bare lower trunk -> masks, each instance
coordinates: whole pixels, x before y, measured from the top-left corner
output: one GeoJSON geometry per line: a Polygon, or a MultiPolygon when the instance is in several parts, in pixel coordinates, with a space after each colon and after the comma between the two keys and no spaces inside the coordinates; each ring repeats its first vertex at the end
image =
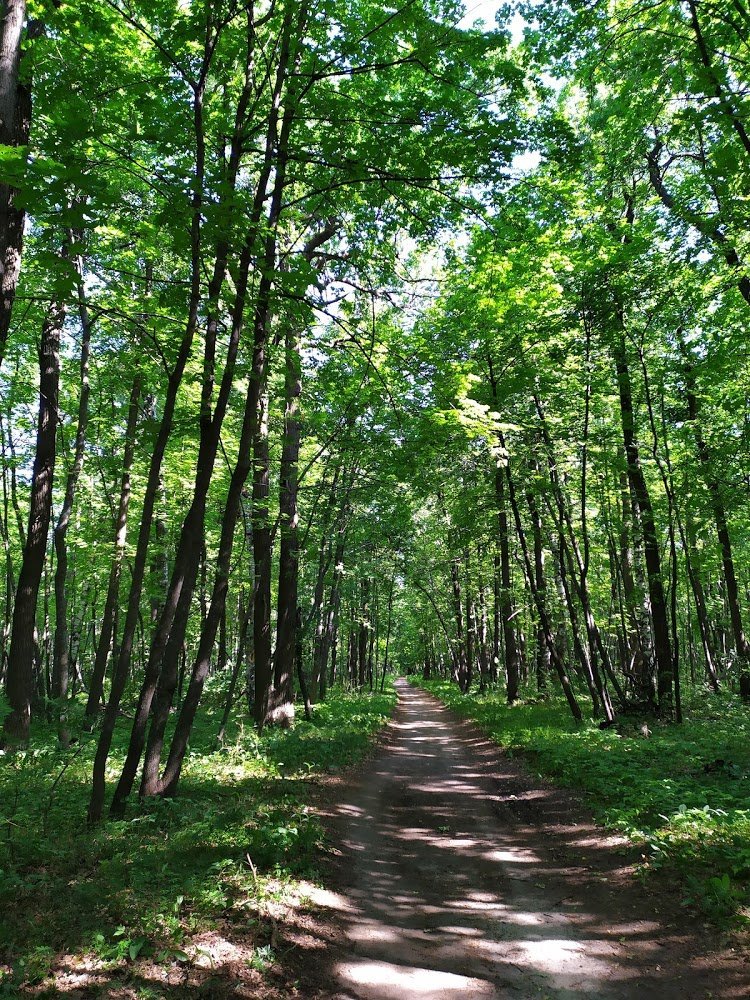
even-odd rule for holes
{"type": "MultiPolygon", "coordinates": [[[[242,493],[250,468],[251,442],[258,415],[258,386],[251,380],[247,395],[237,461],[233,470],[223,514],[216,573],[206,619],[201,632],[199,647],[185,698],[181,707],[163,775],[159,781],[150,785],[149,794],[173,795],[176,790],[187,745],[208,672],[218,629],[225,612],[235,528],[240,515],[242,493]]],[[[241,657],[238,650],[238,664],[241,657]]]]}
{"type": "Polygon", "coordinates": [[[88,403],[90,391],[89,374],[89,363],[91,332],[91,324],[84,296],[82,265],[80,258],[77,263],[79,278],[78,296],[82,336],[81,340],[78,417],[73,459],[67,478],[63,503],[54,532],[55,553],[57,562],[54,581],[55,599],[55,624],[52,681],[52,698],[60,701],[58,712],[60,720],[60,741],[67,746],[68,738],[65,729],[65,713],[62,703],[67,699],[69,679],[69,648],[67,590],[67,571],[68,567],[67,534],[74,502],[76,489],[84,461],[84,450],[88,421],[88,403]]]}
{"type": "MultiPolygon", "coordinates": [[[[125,763],[113,800],[113,809],[119,809],[131,791],[144,745],[146,749],[141,787],[141,795],[157,794],[160,787],[159,769],[165,731],[180,676],[180,664],[197,578],[205,548],[204,527],[207,501],[220,441],[220,436],[229,401],[238,349],[243,326],[250,257],[249,247],[245,246],[240,257],[230,335],[227,345],[224,368],[214,408],[211,413],[211,399],[214,389],[214,360],[213,341],[215,337],[213,310],[224,276],[223,256],[215,266],[210,295],[212,309],[204,352],[204,365],[200,417],[200,439],[192,501],[182,526],[170,582],[152,640],[125,763]],[[151,720],[147,744],[145,734],[150,714],[151,720]]],[[[202,625],[208,612],[202,609],[202,625]]]]}
{"type": "Polygon", "coordinates": [[[517,638],[512,619],[513,612],[512,607],[510,542],[505,492],[505,474],[502,468],[497,468],[495,475],[495,491],[498,509],[498,533],[500,564],[500,574],[499,605],[503,639],[504,658],[508,703],[513,704],[518,697],[521,666],[521,661],[517,638]]]}
{"type": "Polygon", "coordinates": [[[86,708],[86,716],[92,719],[98,712],[103,694],[104,679],[112,642],[116,632],[115,628],[119,598],[121,573],[126,543],[128,514],[131,491],[131,471],[135,447],[135,435],[138,418],[141,381],[139,374],[134,381],[131,392],[128,411],[120,490],[113,555],[104,607],[86,708]]]}
{"type": "Polygon", "coordinates": [[[272,540],[268,509],[269,485],[268,398],[265,385],[265,354],[258,361],[252,377],[257,377],[262,384],[262,390],[259,396],[259,411],[253,445],[253,547],[255,566],[254,628],[253,636],[255,664],[255,691],[254,706],[256,727],[261,732],[265,724],[272,679],[271,636],[271,582],[272,540]]]}
{"type": "Polygon", "coordinates": [[[285,378],[285,413],[280,475],[280,546],[277,615],[277,633],[274,668],[274,686],[276,707],[293,701],[292,683],[297,652],[298,568],[299,561],[298,540],[297,480],[301,429],[298,413],[301,390],[301,373],[298,340],[291,322],[287,327],[285,346],[286,361],[285,378]]]}
{"type": "MultiPolygon", "coordinates": [[[[565,667],[555,643],[550,619],[545,605],[541,600],[536,585],[532,561],[530,556],[516,495],[515,487],[508,462],[504,468],[508,487],[508,497],[514,520],[527,579],[550,653],[551,659],[572,714],[576,721],[581,721],[582,714],[565,667]]],[[[500,434],[500,444],[505,451],[505,438],[500,434]]]]}
{"type": "Polygon", "coordinates": [[[650,496],[641,464],[636,437],[631,383],[625,342],[624,331],[620,328],[617,332],[613,348],[619,393],[621,422],[629,486],[638,510],[642,532],[656,664],[658,702],[660,711],[668,716],[672,714],[673,704],[673,679],[674,675],[665,595],[658,538],[650,496]]]}
{"type": "MultiPolygon", "coordinates": [[[[720,547],[727,602],[734,643],[741,669],[745,669],[750,659],[750,646],[744,632],[737,579],[728,520],[719,484],[713,470],[710,452],[700,426],[698,405],[693,368],[686,356],[685,372],[686,378],[686,398],[689,418],[692,424],[697,454],[710,499],[718,543],[720,547]]],[[[687,350],[683,344],[683,353],[687,350]]],[[[696,593],[696,604],[699,597],[696,593]]]]}
{"type": "Polygon", "coordinates": [[[12,710],[3,723],[4,734],[13,740],[26,741],[29,736],[32,703],[34,692],[35,623],[38,594],[44,565],[52,502],[52,489],[55,465],[60,361],[60,338],[66,310],[59,301],[49,306],[43,325],[39,353],[40,387],[35,460],[33,470],[29,516],[13,614],[7,675],[7,696],[12,710]]]}

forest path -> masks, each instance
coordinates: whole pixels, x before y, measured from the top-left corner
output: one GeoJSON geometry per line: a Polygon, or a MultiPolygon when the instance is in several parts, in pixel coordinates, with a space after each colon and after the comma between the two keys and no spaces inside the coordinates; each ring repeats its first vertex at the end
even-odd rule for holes
{"type": "Polygon", "coordinates": [[[750,967],[731,952],[712,948],[704,928],[683,916],[676,901],[647,895],[628,866],[632,850],[595,828],[574,796],[539,782],[468,722],[458,719],[434,697],[399,681],[399,704],[381,745],[329,817],[339,839],[336,894],[327,894],[339,932],[316,957],[308,953],[310,981],[302,974],[305,995],[348,1000],[495,998],[596,998],[602,1000],[747,997],[750,993],[750,967]]]}

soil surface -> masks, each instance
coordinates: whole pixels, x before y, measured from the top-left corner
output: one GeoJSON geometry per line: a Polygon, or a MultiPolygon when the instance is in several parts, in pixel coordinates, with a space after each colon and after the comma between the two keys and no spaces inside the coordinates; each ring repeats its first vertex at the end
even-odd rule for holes
{"type": "Polygon", "coordinates": [[[471,723],[457,718],[435,698],[403,682],[398,683],[399,705],[374,756],[348,783],[331,790],[337,799],[324,813],[339,851],[325,880],[337,890],[314,893],[315,917],[287,928],[288,958],[297,978],[286,994],[335,1000],[452,1000],[460,998],[594,998],[598,1000],[746,998],[750,995],[750,967],[746,955],[729,947],[681,909],[676,895],[663,886],[646,891],[634,873],[634,850],[596,827],[575,795],[552,788],[495,745],[471,723]]]}
{"type": "Polygon", "coordinates": [[[112,970],[86,957],[58,962],[53,979],[21,991],[24,997],[64,996],[68,1000],[143,1000],[148,996],[186,1000],[470,1000],[571,1000],[719,1000],[750,997],[750,965],[746,951],[725,941],[681,909],[677,888],[650,880],[648,893],[634,871],[640,855],[624,842],[600,831],[575,793],[554,788],[504,752],[471,723],[457,718],[435,698],[400,680],[398,708],[370,758],[355,771],[310,785],[334,846],[320,880],[327,890],[304,884],[292,899],[286,891],[245,923],[229,917],[190,943],[190,960],[168,964],[145,960],[112,970]],[[269,949],[269,964],[258,963],[254,950],[261,929],[269,949]]]}

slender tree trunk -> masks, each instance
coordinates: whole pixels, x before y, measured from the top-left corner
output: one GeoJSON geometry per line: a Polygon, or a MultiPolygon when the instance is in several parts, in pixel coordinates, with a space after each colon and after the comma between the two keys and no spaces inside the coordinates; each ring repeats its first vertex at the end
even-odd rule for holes
{"type": "Polygon", "coordinates": [[[727,515],[723,501],[720,486],[714,473],[710,452],[701,429],[693,366],[686,354],[686,348],[683,344],[684,368],[686,384],[686,397],[688,417],[691,422],[700,466],[709,495],[721,556],[726,595],[734,643],[741,670],[746,668],[750,659],[750,646],[744,632],[738,585],[727,515]]]}
{"type": "Polygon", "coordinates": [[[490,676],[487,611],[485,589],[482,572],[482,552],[478,547],[477,552],[477,589],[478,607],[477,638],[478,658],[480,673],[480,691],[484,692],[488,687],[490,676]]]}
{"type": "Polygon", "coordinates": [[[269,706],[269,697],[273,678],[271,651],[271,584],[272,538],[268,507],[269,487],[268,395],[265,383],[265,352],[256,360],[252,377],[262,381],[263,387],[259,397],[259,412],[253,444],[253,546],[255,565],[254,639],[255,671],[255,696],[254,703],[256,728],[261,732],[265,724],[269,706]]]}
{"type": "Polygon", "coordinates": [[[245,600],[241,596],[239,608],[239,631],[237,645],[232,667],[232,672],[228,688],[223,712],[217,737],[218,746],[223,746],[225,738],[226,728],[228,724],[232,708],[235,702],[236,691],[240,673],[245,662],[249,618],[246,608],[245,600]]]}
{"type": "Polygon", "coordinates": [[[171,431],[177,397],[197,327],[199,306],[201,299],[201,246],[203,190],[206,152],[203,128],[203,87],[195,92],[193,106],[196,152],[193,186],[190,241],[191,249],[191,282],[186,325],[168,381],[165,404],[150,464],[132,573],[130,591],[122,639],[95,756],[88,818],[91,823],[100,821],[104,805],[106,764],[122,697],[129,673],[134,642],[140,614],[140,602],[148,556],[149,541],[163,458],[171,431]]]}
{"type": "MultiPolygon", "coordinates": [[[[282,60],[277,71],[264,163],[255,196],[251,232],[241,254],[231,331],[219,393],[212,418],[210,412],[213,393],[218,301],[227,267],[228,241],[222,241],[217,248],[209,290],[201,406],[201,436],[193,502],[183,525],[169,588],[152,641],[127,756],[112,804],[112,814],[120,814],[134,781],[143,747],[148,717],[159,680],[161,684],[151,729],[142,786],[145,795],[158,783],[158,769],[165,725],[178,677],[179,663],[197,573],[207,492],[213,469],[220,431],[229,396],[240,331],[250,258],[250,241],[260,219],[272,170],[281,85],[286,76],[284,53],[288,54],[288,43],[291,20],[290,14],[285,20],[282,60]]],[[[201,294],[201,211],[206,148],[203,133],[203,98],[206,78],[215,49],[207,34],[199,87],[195,89],[194,106],[197,149],[191,240],[191,296],[189,329],[195,330],[201,294]]],[[[244,89],[237,105],[226,182],[227,191],[233,191],[239,170],[247,105],[251,94],[250,68],[254,43],[254,27],[249,17],[244,89]]],[[[278,172],[274,184],[284,184],[278,172]]],[[[103,735],[108,728],[106,714],[103,735]]],[[[98,776],[94,786],[102,785],[98,776]]]]}
{"type": "MultiPolygon", "coordinates": [[[[52,680],[52,697],[63,703],[67,697],[69,680],[69,650],[67,592],[66,588],[68,563],[67,536],[77,485],[84,462],[84,451],[88,422],[88,404],[90,392],[89,367],[91,332],[91,323],[86,304],[83,278],[82,261],[78,257],[77,266],[79,278],[78,290],[79,314],[81,325],[80,382],[77,426],[72,465],[68,473],[63,503],[54,532],[56,567],[54,583],[55,597],[55,626],[52,680]]],[[[67,747],[68,737],[65,728],[65,712],[61,703],[58,710],[60,721],[60,742],[67,747]]]]}
{"type": "Polygon", "coordinates": [[[160,785],[159,768],[165,730],[178,681],[180,656],[183,648],[203,548],[205,516],[209,490],[219,446],[221,430],[229,401],[235,364],[244,320],[244,310],[251,253],[246,246],[240,260],[230,334],[223,373],[216,403],[211,414],[211,398],[213,390],[213,359],[205,364],[200,419],[201,432],[192,503],[182,526],[170,584],[152,641],[125,763],[113,800],[113,809],[119,809],[130,793],[145,742],[148,719],[152,715],[144,763],[141,795],[157,794],[160,785]]]}
{"type": "Polygon", "coordinates": [[[197,654],[186,695],[179,714],[163,775],[157,784],[150,786],[148,794],[174,795],[176,789],[187,745],[210,665],[210,660],[221,618],[225,612],[235,528],[240,515],[243,490],[251,467],[251,443],[256,427],[259,405],[259,385],[251,379],[249,383],[237,460],[233,470],[223,514],[217,566],[208,613],[202,630],[197,654]]]}
{"type": "MultiPolygon", "coordinates": [[[[505,492],[505,472],[501,464],[498,464],[495,473],[495,491],[498,513],[498,533],[500,564],[499,611],[502,626],[507,695],[508,704],[513,704],[518,696],[521,667],[521,658],[516,635],[511,619],[512,613],[510,541],[505,492]]],[[[496,378],[492,359],[488,357],[489,380],[493,399],[497,408],[499,404],[498,382],[496,378]]]]}
{"type": "MultiPolygon", "coordinates": [[[[27,16],[25,0],[5,0],[2,6],[2,19],[0,23],[0,145],[18,148],[28,145],[31,119],[31,79],[18,80],[22,59],[22,39],[27,16]]],[[[4,357],[21,264],[25,211],[18,204],[18,190],[8,183],[1,183],[0,188],[0,364],[4,357]]],[[[41,22],[33,21],[28,26],[28,36],[32,37],[41,33],[41,22]]]]}
{"type": "MultiPolygon", "coordinates": [[[[623,706],[625,702],[624,694],[611,666],[608,653],[604,645],[593,614],[588,584],[588,552],[587,521],[582,513],[581,528],[584,538],[584,551],[582,555],[576,536],[569,508],[561,487],[554,451],[540,399],[536,396],[534,400],[539,419],[547,457],[550,482],[555,503],[556,516],[553,512],[560,541],[560,573],[565,574],[565,561],[568,557],[575,592],[583,611],[589,650],[583,658],[579,656],[586,678],[592,682],[597,693],[593,703],[600,704],[607,722],[613,721],[614,713],[611,700],[597,663],[597,652],[601,658],[603,669],[623,706]]],[[[562,581],[566,590],[566,599],[571,607],[570,595],[567,591],[567,576],[562,581]]],[[[581,496],[581,508],[585,509],[585,485],[581,496]]],[[[571,614],[571,623],[575,620],[571,614]]],[[[585,483],[585,475],[581,480],[585,483]]]]}
{"type": "Polygon", "coordinates": [[[455,648],[456,652],[457,680],[462,691],[466,689],[466,682],[468,671],[466,646],[463,617],[461,588],[458,568],[455,558],[450,561],[450,570],[452,590],[454,618],[456,625],[456,643],[455,648]]]}
{"type": "Polygon", "coordinates": [[[384,690],[386,677],[389,667],[390,640],[391,638],[393,602],[395,585],[395,565],[394,572],[391,579],[387,609],[387,616],[386,637],[383,666],[380,685],[381,694],[384,690]]]}
{"type": "Polygon", "coordinates": [[[469,553],[465,550],[464,557],[466,568],[466,667],[465,691],[469,691],[473,680],[474,664],[476,653],[476,615],[471,580],[469,576],[469,553]]]}
{"type": "Polygon", "coordinates": [[[500,555],[496,551],[493,561],[493,638],[492,661],[490,671],[491,682],[497,684],[501,650],[501,619],[502,615],[501,602],[501,565],[500,555]]]}
{"type": "Polygon", "coordinates": [[[313,605],[310,611],[308,622],[315,623],[313,639],[313,663],[312,696],[313,700],[324,700],[326,692],[326,668],[324,662],[325,641],[327,610],[324,606],[326,576],[333,557],[333,541],[323,533],[320,542],[320,546],[316,581],[313,598],[313,605]]]}
{"type": "MultiPolygon", "coordinates": [[[[544,550],[542,538],[542,526],[540,512],[533,492],[527,492],[527,500],[531,521],[534,558],[534,571],[536,586],[543,602],[547,605],[545,569],[544,564],[544,550]]],[[[537,627],[536,646],[536,673],[537,689],[541,691],[545,689],[551,662],[549,650],[544,637],[544,630],[540,622],[537,627]]]]}
{"type": "Polygon", "coordinates": [[[511,582],[510,540],[505,493],[505,474],[503,468],[497,468],[495,475],[495,492],[498,510],[498,533],[500,564],[500,582],[499,599],[500,615],[502,626],[504,656],[508,703],[513,704],[518,698],[521,667],[521,659],[515,630],[512,619],[513,612],[511,582]]]}
{"type": "Polygon", "coordinates": [[[303,664],[303,632],[300,609],[298,607],[297,611],[295,661],[298,681],[303,702],[305,718],[308,722],[312,720],[312,706],[303,664]]]}
{"type": "Polygon", "coordinates": [[[627,464],[628,482],[639,513],[643,540],[654,642],[657,677],[657,691],[659,710],[668,717],[673,712],[673,664],[658,537],[650,496],[641,464],[636,436],[631,383],[624,332],[621,321],[617,321],[619,328],[613,341],[613,353],[616,367],[623,441],[627,464]]]}
{"type": "MultiPolygon", "coordinates": [[[[341,586],[343,578],[343,563],[346,545],[346,503],[344,505],[337,529],[336,544],[333,561],[333,574],[328,603],[321,655],[321,678],[325,687],[332,686],[335,681],[335,672],[338,641],[338,629],[341,592],[341,586]],[[329,654],[331,658],[331,670],[328,674],[328,664],[329,654]]],[[[325,693],[321,691],[321,699],[325,693]]]]}
{"type": "Polygon", "coordinates": [[[560,535],[557,555],[558,559],[559,578],[562,595],[567,610],[571,628],[573,647],[575,658],[579,665],[580,672],[586,681],[592,701],[594,717],[598,717],[601,713],[601,702],[594,678],[591,661],[592,654],[590,644],[587,648],[581,641],[577,607],[568,582],[568,572],[565,539],[560,535]]]}
{"type": "MultiPolygon", "coordinates": [[[[527,579],[545,635],[545,639],[550,650],[550,655],[563,691],[574,719],[581,722],[582,714],[563,663],[554,641],[554,636],[547,610],[536,589],[532,562],[530,557],[513,480],[508,462],[504,468],[508,487],[508,497],[513,515],[527,579]]],[[[504,437],[500,432],[500,445],[507,454],[504,437]]]]}
{"type": "Polygon", "coordinates": [[[358,641],[356,657],[357,667],[357,674],[356,681],[359,689],[364,690],[367,676],[367,659],[369,632],[371,627],[370,614],[370,580],[366,578],[361,585],[361,596],[360,617],[358,631],[358,641]]]}
{"type": "Polygon", "coordinates": [[[44,565],[52,505],[52,491],[56,454],[60,360],[60,338],[65,316],[65,306],[60,302],[52,302],[43,323],[39,353],[40,388],[35,458],[33,470],[29,516],[13,614],[7,677],[7,694],[11,709],[4,721],[3,732],[11,741],[26,741],[29,737],[34,684],[35,621],[39,588],[44,565]]]}
{"type": "Polygon", "coordinates": [[[686,566],[694,597],[696,613],[704,656],[705,668],[708,680],[715,692],[719,691],[719,679],[712,646],[711,628],[704,589],[700,574],[700,569],[696,568],[697,558],[695,540],[695,531],[689,513],[687,514],[685,532],[686,537],[685,548],[685,556],[686,566]]]}
{"type": "Polygon", "coordinates": [[[3,606],[3,622],[0,634],[0,685],[5,686],[7,670],[8,648],[12,610],[15,593],[15,583],[10,538],[8,492],[6,470],[6,458],[4,432],[0,423],[0,439],[2,443],[2,487],[3,501],[2,524],[2,538],[5,561],[5,590],[3,606]]]}
{"type": "Polygon", "coordinates": [[[141,384],[141,375],[136,375],[131,391],[128,410],[119,500],[115,532],[114,546],[107,591],[95,656],[94,665],[85,713],[87,718],[93,718],[98,712],[102,697],[107,663],[114,638],[116,639],[116,622],[119,599],[121,574],[125,551],[129,507],[131,492],[131,472],[135,448],[135,436],[138,419],[141,384]]]}
{"type": "Polygon", "coordinates": [[[633,539],[633,500],[628,484],[627,471],[622,471],[620,478],[620,508],[619,559],[617,566],[621,580],[626,614],[625,627],[626,657],[623,661],[623,674],[632,679],[637,697],[653,700],[653,685],[651,673],[649,631],[648,621],[642,622],[643,599],[638,593],[635,581],[633,539]]]}
{"type": "Polygon", "coordinates": [[[293,323],[289,323],[286,330],[285,347],[285,413],[280,475],[280,544],[277,616],[277,632],[274,667],[274,688],[277,707],[291,702],[293,698],[292,683],[297,653],[298,582],[299,562],[297,485],[301,429],[299,417],[299,399],[301,392],[301,370],[298,339],[293,323]]]}

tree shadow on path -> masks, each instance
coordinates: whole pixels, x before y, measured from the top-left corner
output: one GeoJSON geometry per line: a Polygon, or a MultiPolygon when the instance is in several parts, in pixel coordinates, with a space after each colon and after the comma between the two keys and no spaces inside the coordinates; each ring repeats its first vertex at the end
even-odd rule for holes
{"type": "Polygon", "coordinates": [[[341,854],[336,863],[338,895],[329,897],[345,941],[318,941],[309,995],[376,1000],[419,998],[556,998],[595,997],[604,1000],[729,998],[750,996],[750,969],[738,956],[714,949],[701,925],[681,913],[676,903],[648,894],[632,876],[632,850],[596,828],[573,795],[541,784],[466,720],[460,720],[433,697],[402,682],[399,706],[382,747],[329,817],[338,835],[341,854]]]}

